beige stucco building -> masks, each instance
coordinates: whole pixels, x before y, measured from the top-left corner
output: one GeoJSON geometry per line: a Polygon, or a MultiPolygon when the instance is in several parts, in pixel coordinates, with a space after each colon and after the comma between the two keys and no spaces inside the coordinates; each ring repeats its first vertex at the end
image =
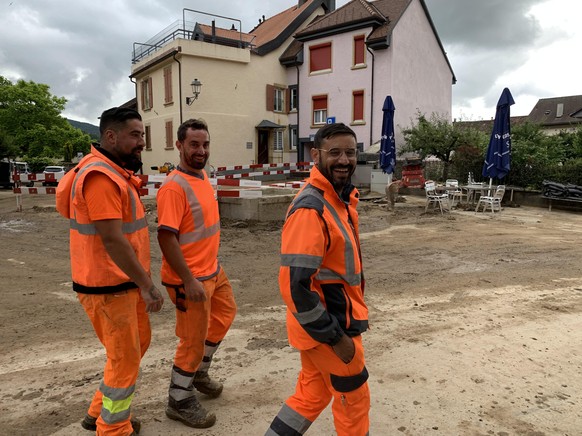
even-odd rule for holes
{"type": "Polygon", "coordinates": [[[247,35],[236,28],[237,20],[233,21],[234,30],[222,29],[212,25],[186,24],[159,37],[167,43],[144,44],[135,52],[131,77],[135,80],[138,109],[142,116],[146,131],[146,151],[142,154],[144,173],[152,173],[151,166],[161,165],[165,162],[177,162],[176,131],[181,122],[189,118],[203,118],[208,123],[211,136],[211,156],[209,162],[212,167],[296,161],[296,152],[289,134],[289,98],[287,69],[277,59],[293,39],[293,34],[320,15],[329,11],[328,1],[310,0],[300,6],[296,5],[260,24],[247,35]],[[195,78],[202,84],[198,98],[188,105],[185,98],[192,96],[191,83],[195,78]]]}

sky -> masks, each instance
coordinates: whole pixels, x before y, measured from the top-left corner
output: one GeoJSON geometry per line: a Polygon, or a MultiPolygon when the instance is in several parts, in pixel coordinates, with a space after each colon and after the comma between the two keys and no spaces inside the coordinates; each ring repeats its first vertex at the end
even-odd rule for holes
{"type": "MultiPolygon", "coordinates": [[[[239,19],[246,33],[256,26],[261,16],[270,17],[294,5],[294,0],[283,0],[234,2],[230,0],[215,0],[211,2],[199,0],[143,0],[139,2],[128,0],[0,0],[0,75],[14,82],[20,79],[48,84],[53,95],[67,98],[68,102],[63,115],[68,118],[98,124],[97,118],[104,109],[124,103],[135,96],[135,88],[129,77],[134,43],[144,43],[169,26],[182,22],[184,8],[239,19]]],[[[431,16],[457,79],[453,89],[452,118],[459,120],[493,119],[495,107],[504,86],[509,88],[516,103],[511,108],[511,116],[528,115],[538,99],[582,94],[579,51],[582,46],[582,0],[425,0],[431,16]]],[[[205,16],[187,11],[185,20],[204,21],[205,16]]],[[[336,0],[336,8],[345,5],[349,0],[336,0]]]]}

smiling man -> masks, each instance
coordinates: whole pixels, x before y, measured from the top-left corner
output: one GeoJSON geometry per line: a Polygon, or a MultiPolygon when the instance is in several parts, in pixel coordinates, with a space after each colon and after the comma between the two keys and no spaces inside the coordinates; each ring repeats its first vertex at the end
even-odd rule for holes
{"type": "Polygon", "coordinates": [[[233,322],[236,312],[236,307],[231,285],[217,258],[220,240],[220,220],[217,200],[204,168],[209,157],[210,137],[207,125],[203,120],[189,119],[178,128],[176,145],[180,154],[180,165],[168,175],[157,195],[158,219],[158,240],[163,254],[161,278],[176,309],[176,334],[179,340],[173,363],[166,416],[195,428],[206,428],[215,424],[216,417],[201,406],[195,394],[195,389],[211,398],[219,397],[224,385],[208,376],[208,371],[214,354],[233,322]]]}
{"type": "Polygon", "coordinates": [[[140,155],[144,147],[144,129],[139,113],[131,109],[115,107],[102,112],[100,123],[101,144],[95,144],[74,170],[69,171],[60,181],[57,190],[57,210],[70,221],[70,248],[73,288],[107,354],[103,380],[94,396],[82,426],[101,435],[127,435],[139,433],[140,422],[130,418],[130,408],[133,397],[141,359],[150,344],[151,334],[148,312],[158,312],[164,303],[161,294],[151,280],[149,235],[144,206],[140,201],[138,189],[142,181],[133,174],[141,167],[140,155]]]}
{"type": "Polygon", "coordinates": [[[287,331],[290,344],[300,351],[302,367],[297,382],[295,394],[288,398],[268,429],[266,436],[294,436],[304,434],[312,423],[333,399],[332,409],[337,436],[363,436],[368,434],[370,399],[361,335],[368,327],[368,311],[363,299],[364,285],[359,238],[358,216],[356,209],[359,194],[350,181],[357,162],[356,135],[350,128],[341,123],[325,125],[316,134],[311,155],[315,163],[306,184],[294,199],[288,210],[282,234],[279,285],[287,310],[287,331]]]}

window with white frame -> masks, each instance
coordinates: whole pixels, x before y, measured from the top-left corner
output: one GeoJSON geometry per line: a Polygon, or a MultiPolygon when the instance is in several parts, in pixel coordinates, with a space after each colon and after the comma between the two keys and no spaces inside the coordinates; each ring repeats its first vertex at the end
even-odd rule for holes
{"type": "Polygon", "coordinates": [[[141,98],[142,108],[144,111],[151,110],[153,106],[153,91],[152,78],[148,77],[141,82],[141,98]]]}
{"type": "Polygon", "coordinates": [[[290,125],[289,128],[289,146],[290,150],[296,150],[297,148],[298,136],[298,132],[297,125],[290,125]]]}
{"type": "Polygon", "coordinates": [[[298,89],[295,85],[294,87],[290,87],[290,111],[296,111],[298,107],[298,89]]]}
{"type": "Polygon", "coordinates": [[[282,151],[283,149],[283,130],[275,130],[274,133],[274,145],[273,147],[274,151],[282,151]]]}
{"type": "Polygon", "coordinates": [[[313,112],[313,125],[321,124],[325,124],[327,116],[327,95],[321,96],[312,96],[313,112]]]}
{"type": "Polygon", "coordinates": [[[274,111],[277,112],[284,112],[285,108],[284,104],[285,102],[284,100],[285,90],[277,88],[275,88],[274,93],[274,111]]]}

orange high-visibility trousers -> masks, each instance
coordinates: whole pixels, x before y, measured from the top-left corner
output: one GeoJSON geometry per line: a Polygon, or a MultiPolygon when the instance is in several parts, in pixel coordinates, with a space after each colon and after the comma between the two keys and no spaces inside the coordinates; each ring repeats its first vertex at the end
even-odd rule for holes
{"type": "MultiPolygon", "coordinates": [[[[222,267],[217,275],[202,282],[206,293],[206,302],[195,302],[185,299],[183,288],[179,288],[177,293],[176,288],[166,287],[170,298],[176,306],[176,324],[175,333],[179,339],[173,364],[187,373],[194,373],[199,367],[205,355],[205,343],[218,344],[224,339],[235,317],[237,309],[231,285],[222,267]]],[[[212,359],[210,354],[206,359],[212,359]]],[[[216,348],[213,348],[212,355],[216,348]]]]}
{"type": "Polygon", "coordinates": [[[99,339],[105,348],[107,356],[103,379],[100,388],[96,391],[88,411],[89,416],[97,417],[97,435],[129,435],[133,430],[129,420],[131,402],[139,370],[140,361],[149,346],[151,338],[151,329],[145,303],[138,289],[134,289],[113,294],[76,294],[88,316],[99,339]],[[105,409],[103,405],[104,393],[106,402],[105,409]]]}
{"type": "Polygon", "coordinates": [[[370,390],[367,381],[367,373],[361,336],[353,337],[355,348],[355,354],[351,362],[346,364],[338,357],[330,346],[326,344],[319,345],[314,348],[300,351],[302,367],[299,375],[295,393],[288,399],[276,418],[267,434],[302,434],[327,406],[333,397],[332,409],[335,427],[338,436],[364,436],[369,433],[370,390]],[[294,415],[293,411],[300,416],[287,421],[286,416],[294,415]],[[275,422],[279,420],[279,425],[275,422]]]}

